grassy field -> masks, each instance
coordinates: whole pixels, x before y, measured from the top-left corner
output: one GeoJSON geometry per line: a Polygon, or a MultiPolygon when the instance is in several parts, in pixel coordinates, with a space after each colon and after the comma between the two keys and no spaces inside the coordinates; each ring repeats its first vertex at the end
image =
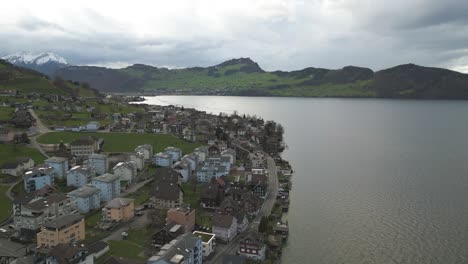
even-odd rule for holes
{"type": "Polygon", "coordinates": [[[109,241],[110,247],[110,255],[116,257],[122,257],[131,259],[144,260],[146,259],[144,255],[144,251],[149,243],[150,235],[151,237],[151,232],[145,228],[140,228],[138,229],[130,229],[128,232],[128,240],[109,241]]]}
{"type": "Polygon", "coordinates": [[[24,146],[0,144],[0,165],[1,165],[8,162],[12,162],[16,160],[16,158],[21,157],[30,157],[34,160],[36,164],[41,163],[43,162],[45,158],[44,157],[38,150],[24,146]]]}
{"type": "Polygon", "coordinates": [[[8,185],[0,185],[0,222],[6,219],[9,215],[12,209],[12,204],[11,202],[5,194],[9,187],[8,185]]]}
{"type": "Polygon", "coordinates": [[[134,150],[138,145],[145,144],[150,144],[153,146],[154,154],[169,146],[173,146],[182,149],[183,153],[191,153],[195,148],[200,146],[199,144],[187,142],[171,135],[153,134],[120,133],[89,133],[67,132],[55,132],[53,133],[48,133],[43,135],[38,138],[38,143],[51,144],[59,143],[62,139],[65,144],[83,136],[93,136],[102,137],[104,140],[104,152],[129,152],[134,150]]]}
{"type": "Polygon", "coordinates": [[[15,108],[11,108],[7,107],[8,108],[3,107],[1,108],[0,109],[0,119],[1,121],[5,121],[11,119],[14,109],[15,108]]]}
{"type": "Polygon", "coordinates": [[[138,206],[144,203],[149,200],[150,196],[150,185],[145,185],[136,192],[134,193],[129,194],[125,197],[128,198],[135,199],[135,206],[138,206]]]}

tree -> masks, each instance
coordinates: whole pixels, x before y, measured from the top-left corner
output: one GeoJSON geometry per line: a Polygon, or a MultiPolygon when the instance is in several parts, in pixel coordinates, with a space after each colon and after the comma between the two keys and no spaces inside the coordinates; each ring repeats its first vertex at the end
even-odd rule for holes
{"type": "Polygon", "coordinates": [[[24,143],[29,144],[30,142],[30,138],[29,140],[28,136],[26,132],[23,132],[21,135],[21,142],[24,143]]]}
{"type": "Polygon", "coordinates": [[[261,233],[265,233],[268,229],[268,225],[269,223],[268,218],[263,216],[261,219],[261,220],[258,227],[258,231],[261,233]]]}

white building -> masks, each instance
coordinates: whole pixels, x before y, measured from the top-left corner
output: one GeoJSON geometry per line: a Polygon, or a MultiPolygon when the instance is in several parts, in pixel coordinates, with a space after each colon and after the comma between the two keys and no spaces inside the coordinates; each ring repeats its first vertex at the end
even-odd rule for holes
{"type": "Polygon", "coordinates": [[[107,155],[94,153],[95,154],[91,154],[88,158],[88,164],[94,167],[97,174],[100,175],[107,173],[109,170],[108,158],[107,155]]]}
{"type": "Polygon", "coordinates": [[[171,157],[171,159],[174,163],[175,162],[181,159],[182,155],[182,151],[179,149],[171,146],[166,148],[165,149],[164,151],[167,155],[168,153],[171,157]]]}
{"type": "Polygon", "coordinates": [[[113,169],[113,174],[119,177],[120,181],[124,181],[131,182],[134,180],[137,175],[137,166],[135,162],[133,161],[129,161],[125,162],[121,162],[114,166],[113,169]]]}
{"type": "Polygon", "coordinates": [[[190,164],[184,161],[177,161],[172,167],[174,170],[181,174],[182,178],[182,182],[188,182],[191,177],[192,173],[191,173],[192,171],[190,167],[190,164]]]}
{"type": "Polygon", "coordinates": [[[202,240],[203,258],[204,259],[205,259],[211,255],[213,253],[214,253],[216,245],[216,235],[212,233],[200,232],[201,231],[196,231],[192,234],[198,237],[202,240]]]}
{"type": "Polygon", "coordinates": [[[66,176],[66,172],[67,174],[69,164],[68,163],[68,159],[61,157],[52,157],[50,158],[45,160],[44,162],[48,165],[52,167],[55,173],[55,176],[59,179],[64,179],[66,176]]]}
{"type": "Polygon", "coordinates": [[[217,239],[223,242],[227,243],[231,241],[237,234],[237,223],[236,218],[230,215],[224,215],[219,213],[215,213],[213,217],[213,222],[212,231],[215,235],[217,239]]]}
{"type": "Polygon", "coordinates": [[[100,195],[101,201],[106,202],[110,201],[116,197],[120,195],[120,180],[118,176],[111,174],[107,173],[100,176],[93,178],[91,184],[95,187],[101,190],[100,195]]]}
{"type": "Polygon", "coordinates": [[[76,166],[71,169],[70,170],[67,174],[67,186],[71,186],[79,188],[80,187],[84,186],[89,183],[92,178],[96,176],[96,174],[93,166],[87,165],[83,165],[79,166],[76,166]]]}
{"type": "Polygon", "coordinates": [[[158,152],[160,153],[155,154],[153,158],[153,162],[156,166],[165,167],[170,167],[172,163],[170,155],[162,152],[158,152]]]}
{"type": "Polygon", "coordinates": [[[128,156],[129,160],[135,162],[137,169],[141,171],[144,167],[144,154],[140,152],[134,152],[136,153],[132,153],[128,156]]]}
{"type": "Polygon", "coordinates": [[[147,144],[143,145],[141,145],[135,148],[135,152],[141,152],[145,155],[144,156],[145,161],[150,161],[152,159],[153,155],[153,147],[151,145],[147,144]]]}
{"type": "Polygon", "coordinates": [[[71,199],[72,201],[76,203],[76,205],[81,213],[87,213],[92,210],[100,208],[100,201],[101,203],[100,194],[100,190],[97,188],[93,186],[89,185],[86,185],[78,189],[68,193],[68,195],[71,199]]]}

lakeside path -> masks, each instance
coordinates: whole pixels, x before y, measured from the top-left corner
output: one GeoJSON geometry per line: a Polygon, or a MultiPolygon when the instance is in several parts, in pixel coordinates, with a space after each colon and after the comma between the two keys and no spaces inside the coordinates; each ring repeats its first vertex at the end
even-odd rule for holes
{"type": "MultiPolygon", "coordinates": [[[[278,181],[276,164],[272,157],[267,157],[268,170],[268,186],[266,196],[261,208],[259,212],[255,218],[249,223],[249,227],[242,233],[253,231],[257,232],[260,221],[263,216],[269,216],[276,200],[279,185],[278,181]]],[[[240,238],[243,234],[238,234],[229,244],[225,245],[218,243],[214,255],[209,258],[205,263],[211,263],[213,264],[222,262],[222,258],[227,255],[235,255],[237,252],[239,246],[240,238]]]]}

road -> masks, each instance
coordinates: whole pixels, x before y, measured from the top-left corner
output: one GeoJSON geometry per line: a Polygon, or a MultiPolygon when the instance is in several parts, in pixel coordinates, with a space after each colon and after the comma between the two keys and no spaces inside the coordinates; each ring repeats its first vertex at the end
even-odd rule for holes
{"type": "Polygon", "coordinates": [[[36,121],[36,125],[35,127],[38,134],[31,137],[30,138],[30,143],[31,147],[36,148],[41,154],[47,158],[51,157],[39,146],[39,145],[36,138],[43,134],[51,132],[42,122],[41,120],[34,111],[33,109],[28,109],[29,112],[36,121]]]}
{"type": "MultiPolygon", "coordinates": [[[[245,232],[254,231],[258,231],[258,226],[260,221],[263,216],[269,216],[276,200],[279,185],[278,181],[276,165],[275,161],[270,157],[267,158],[268,170],[268,186],[266,196],[261,208],[257,216],[250,222],[249,226],[245,232]]],[[[226,245],[218,244],[215,253],[206,263],[222,263],[222,258],[226,255],[235,255],[238,249],[241,235],[237,235],[230,243],[226,245]]]]}

